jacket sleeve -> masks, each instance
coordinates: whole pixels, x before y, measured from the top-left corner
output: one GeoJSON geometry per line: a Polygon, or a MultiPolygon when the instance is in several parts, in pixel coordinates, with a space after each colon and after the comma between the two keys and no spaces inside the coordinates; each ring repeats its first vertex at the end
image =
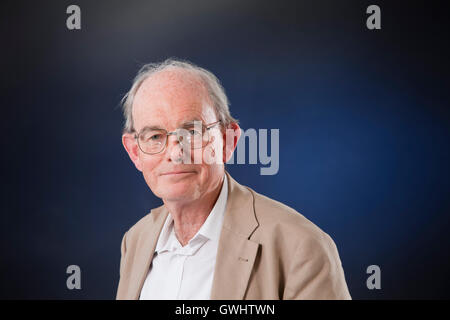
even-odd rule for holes
{"type": "Polygon", "coordinates": [[[335,244],[328,234],[323,232],[309,236],[299,244],[291,261],[284,292],[283,299],[288,300],[296,299],[313,300],[351,299],[345,279],[344,273],[337,249],[335,244]]]}

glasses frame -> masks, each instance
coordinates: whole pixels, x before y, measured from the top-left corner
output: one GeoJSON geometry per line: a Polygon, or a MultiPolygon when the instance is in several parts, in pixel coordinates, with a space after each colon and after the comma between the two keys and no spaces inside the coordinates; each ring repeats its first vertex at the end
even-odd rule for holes
{"type": "MultiPolygon", "coordinates": [[[[161,153],[167,148],[168,141],[168,137],[171,135],[175,135],[180,145],[184,146],[183,145],[182,141],[180,141],[180,137],[178,135],[178,131],[182,128],[179,128],[174,131],[170,132],[169,132],[165,129],[158,129],[162,131],[161,132],[165,131],[165,141],[161,150],[157,152],[153,153],[145,152],[141,146],[140,145],[139,141],[139,137],[142,132],[142,131],[134,135],[134,137],[136,140],[139,148],[144,154],[153,155],[161,153]]],[[[208,124],[205,125],[205,132],[202,132],[202,135],[209,131],[209,129],[222,122],[223,121],[219,120],[212,123],[208,124]]],[[[207,145],[208,145],[210,141],[210,137],[208,132],[208,142],[204,145],[198,148],[193,148],[195,149],[199,149],[203,148],[207,145]]]]}

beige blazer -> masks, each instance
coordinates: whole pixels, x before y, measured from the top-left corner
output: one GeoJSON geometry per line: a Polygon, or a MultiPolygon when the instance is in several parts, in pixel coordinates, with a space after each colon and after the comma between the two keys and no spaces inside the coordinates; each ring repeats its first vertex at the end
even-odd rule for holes
{"type": "MultiPolygon", "coordinates": [[[[223,225],[219,241],[211,295],[211,299],[251,300],[272,299],[351,299],[346,283],[343,270],[336,246],[330,237],[302,215],[291,208],[257,193],[251,189],[239,184],[228,173],[228,198],[223,225]]],[[[152,260],[158,238],[168,213],[166,207],[162,206],[153,210],[126,232],[123,238],[121,248],[120,279],[116,299],[138,299],[152,260]]]]}

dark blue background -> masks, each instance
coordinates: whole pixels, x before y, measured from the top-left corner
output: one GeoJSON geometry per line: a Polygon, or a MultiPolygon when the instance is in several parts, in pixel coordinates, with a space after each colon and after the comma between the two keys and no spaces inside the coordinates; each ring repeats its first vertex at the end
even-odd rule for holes
{"type": "Polygon", "coordinates": [[[187,59],[214,72],[221,80],[231,101],[231,111],[244,128],[280,128],[280,170],[276,176],[259,176],[260,165],[232,165],[227,168],[237,181],[296,209],[332,236],[338,247],[352,298],[449,298],[449,177],[449,140],[450,136],[449,85],[448,13],[440,2],[378,1],[79,1],[10,1],[2,2],[0,25],[1,45],[2,162],[0,286],[0,298],[114,298],[119,274],[120,242],[124,232],[160,202],[150,191],[121,146],[122,115],[118,103],[127,90],[140,64],[175,57],[187,59]],[[382,30],[370,31],[365,27],[366,7],[377,3],[382,9],[382,30]],[[82,14],[82,30],[69,32],[66,27],[66,7],[71,4],[80,5],[82,14]],[[82,272],[82,290],[67,291],[65,269],[70,264],[80,265],[82,272]],[[372,264],[382,267],[381,290],[370,291],[366,287],[366,267],[372,264]]]}

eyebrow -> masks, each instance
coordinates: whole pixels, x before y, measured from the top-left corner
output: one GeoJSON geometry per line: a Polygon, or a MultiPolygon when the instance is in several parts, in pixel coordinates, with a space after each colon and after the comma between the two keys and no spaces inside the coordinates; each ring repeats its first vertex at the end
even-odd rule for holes
{"type": "Polygon", "coordinates": [[[203,124],[203,121],[197,118],[190,120],[182,123],[179,127],[182,128],[190,127],[194,126],[195,122],[201,122],[199,123],[203,124]]]}
{"type": "MultiPolygon", "coordinates": [[[[198,118],[194,118],[194,119],[183,122],[182,124],[177,127],[178,128],[186,128],[191,127],[193,126],[195,122],[199,122],[203,124],[203,121],[198,118]]],[[[147,125],[149,126],[144,126],[141,130],[142,132],[148,130],[167,130],[156,125],[147,125]]]]}
{"type": "Polygon", "coordinates": [[[149,130],[164,130],[158,126],[150,125],[152,126],[145,126],[140,130],[141,132],[149,130]]]}

